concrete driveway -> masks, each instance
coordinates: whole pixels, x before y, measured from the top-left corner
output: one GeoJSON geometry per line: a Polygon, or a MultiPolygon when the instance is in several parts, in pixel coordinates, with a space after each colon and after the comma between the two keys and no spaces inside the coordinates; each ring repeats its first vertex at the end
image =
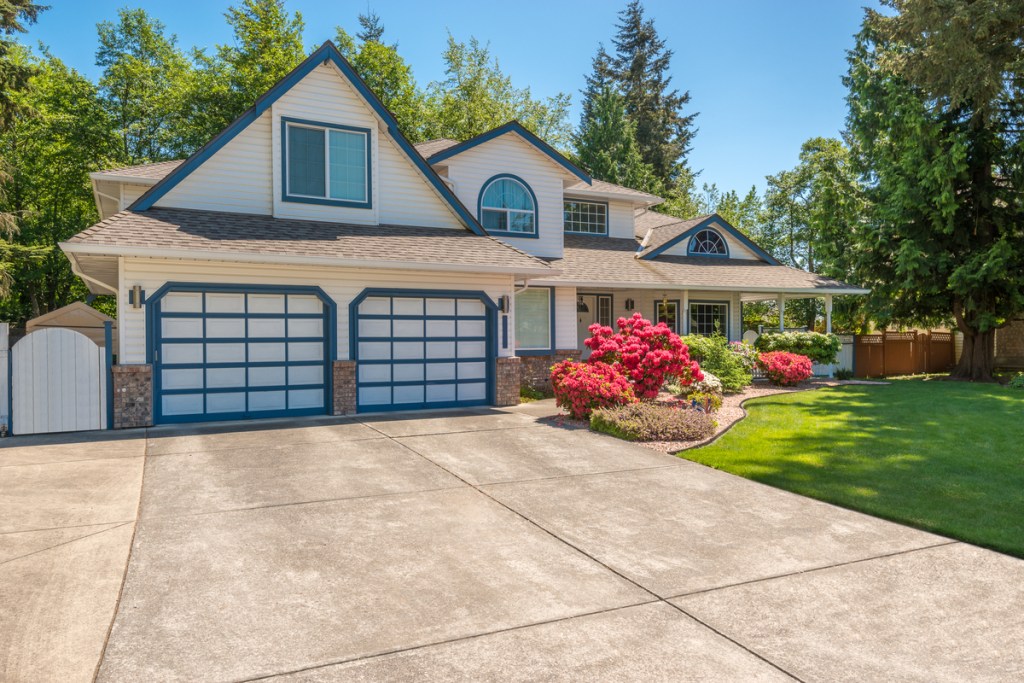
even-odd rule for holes
{"type": "Polygon", "coordinates": [[[0,459],[0,681],[99,681],[568,680],[1013,680],[1024,675],[1024,562],[800,497],[585,431],[554,427],[543,419],[554,410],[545,402],[510,409],[142,431],[113,435],[6,441],[0,459]]]}

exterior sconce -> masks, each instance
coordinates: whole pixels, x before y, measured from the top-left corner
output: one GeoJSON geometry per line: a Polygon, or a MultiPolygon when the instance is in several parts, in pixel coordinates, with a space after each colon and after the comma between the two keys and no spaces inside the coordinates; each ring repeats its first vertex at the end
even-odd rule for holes
{"type": "Polygon", "coordinates": [[[507,295],[501,295],[498,299],[498,308],[499,312],[508,314],[510,311],[510,297],[507,295]]]}
{"type": "Polygon", "coordinates": [[[625,310],[629,311],[633,311],[635,308],[635,301],[631,298],[627,298],[624,302],[624,306],[625,310]]]}
{"type": "Polygon", "coordinates": [[[142,285],[133,285],[129,293],[129,302],[133,309],[140,309],[145,302],[145,293],[141,286],[142,285]]]}

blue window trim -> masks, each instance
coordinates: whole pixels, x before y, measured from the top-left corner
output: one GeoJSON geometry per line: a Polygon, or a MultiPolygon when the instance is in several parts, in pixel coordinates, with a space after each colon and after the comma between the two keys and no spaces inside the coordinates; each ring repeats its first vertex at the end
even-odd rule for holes
{"type": "Polygon", "coordinates": [[[672,329],[677,335],[682,334],[679,329],[682,329],[683,318],[682,317],[683,313],[680,299],[654,299],[654,312],[653,321],[656,325],[658,321],[658,306],[664,302],[676,305],[676,329],[672,329]]]}
{"type": "MultiPolygon", "coordinates": [[[[371,129],[333,123],[281,116],[281,201],[286,202],[302,203],[364,209],[372,209],[373,170],[372,165],[372,133],[371,129]],[[333,199],[329,197],[330,178],[325,176],[325,197],[314,197],[302,195],[293,195],[288,192],[288,127],[293,124],[300,127],[325,129],[325,155],[329,147],[326,131],[335,130],[364,134],[366,142],[366,201],[333,199]]],[[[326,163],[330,167],[329,155],[326,163]]]]}
{"type": "Polygon", "coordinates": [[[430,164],[435,164],[510,132],[514,132],[523,138],[556,163],[590,186],[593,178],[517,121],[513,120],[498,127],[457,144],[428,157],[430,164]]]}
{"type": "MultiPolygon", "coordinates": [[[[493,405],[496,401],[497,317],[497,304],[482,290],[433,290],[398,288],[366,288],[349,303],[349,358],[356,362],[357,412],[388,412],[429,408],[436,409],[477,405],[493,405]],[[485,357],[461,359],[467,362],[485,362],[486,398],[479,400],[401,404],[367,405],[364,410],[358,403],[358,385],[366,386],[374,383],[359,383],[358,378],[358,366],[360,362],[368,364],[418,363],[425,364],[429,362],[450,363],[453,359],[393,359],[360,361],[358,353],[358,320],[362,317],[370,319],[453,319],[479,320],[481,316],[457,316],[431,316],[359,315],[358,306],[368,297],[453,298],[479,300],[485,307],[485,357]]],[[[445,380],[440,384],[459,384],[457,380],[445,380]]],[[[462,338],[458,341],[467,341],[480,338],[462,338]]],[[[425,381],[412,384],[429,384],[433,381],[425,381]]],[[[387,382],[387,386],[394,386],[396,382],[387,382]]],[[[467,383],[480,382],[467,379],[467,383]]]]}
{"type": "Polygon", "coordinates": [[[729,258],[730,256],[728,241],[721,232],[711,227],[707,227],[693,234],[689,239],[687,247],[687,254],[693,256],[698,256],[716,258],[729,258]],[[716,254],[700,252],[700,253],[694,251],[696,238],[700,233],[705,231],[713,233],[717,235],[722,240],[725,250],[725,254],[716,254]]]}
{"type": "Polygon", "coordinates": [[[712,214],[695,226],[675,237],[651,251],[640,256],[641,260],[652,260],[674,246],[705,228],[710,227],[712,223],[716,223],[720,229],[719,233],[723,230],[745,246],[766,262],[772,265],[781,265],[778,261],[762,249],[747,237],[717,214],[712,214]]]}
{"type": "MultiPolygon", "coordinates": [[[[313,286],[250,284],[224,284],[181,282],[167,282],[146,299],[146,362],[153,367],[153,419],[155,424],[265,418],[274,417],[330,414],[333,406],[333,362],[336,358],[337,304],[319,287],[313,286]],[[269,365],[324,365],[324,381],[322,385],[324,390],[324,407],[320,408],[224,413],[199,413],[180,416],[163,416],[160,398],[163,392],[160,369],[155,361],[155,350],[160,341],[157,324],[161,317],[161,305],[163,297],[170,292],[209,292],[299,294],[317,296],[323,304],[323,313],[311,315],[323,319],[325,327],[323,339],[324,347],[323,361],[268,362],[269,365]]],[[[184,314],[188,317],[214,318],[231,317],[231,314],[206,314],[205,310],[200,313],[184,314]]],[[[287,308],[285,314],[268,314],[272,317],[310,317],[306,314],[287,314],[287,308]]],[[[199,364],[173,364],[175,368],[206,367],[206,362],[199,364]]],[[[239,367],[260,367],[260,362],[233,364],[239,367]]],[[[184,393],[208,393],[205,388],[184,393]]],[[[246,340],[259,342],[260,338],[250,337],[246,340]]],[[[249,388],[234,388],[238,391],[248,392],[249,388]]],[[[259,391],[263,387],[252,387],[252,391],[259,391]]],[[[228,363],[222,367],[232,367],[228,363]]]]}
{"type": "Polygon", "coordinates": [[[605,201],[597,201],[565,196],[563,199],[563,228],[564,234],[571,235],[577,235],[599,237],[605,237],[609,236],[609,230],[610,214],[609,203],[605,201]],[[564,204],[570,202],[603,205],[605,208],[605,216],[604,231],[599,233],[569,230],[565,227],[564,216],[564,204]]]}
{"type": "MultiPolygon", "coordinates": [[[[732,339],[731,334],[731,301],[725,300],[690,299],[687,304],[691,307],[695,304],[705,304],[724,305],[726,308],[726,329],[722,331],[727,339],[732,339]]],[[[690,310],[686,310],[687,330],[689,334],[700,334],[691,328],[691,315],[690,310]]]]}
{"type": "Polygon", "coordinates": [[[106,428],[110,430],[114,429],[114,416],[113,359],[114,356],[113,347],[112,321],[108,320],[104,322],[104,348],[105,370],[104,374],[106,395],[106,428]]]}
{"type": "MultiPolygon", "coordinates": [[[[549,312],[550,316],[549,337],[549,347],[546,349],[519,349],[517,345],[514,349],[516,356],[544,356],[553,354],[555,350],[555,287],[546,286],[532,286],[527,289],[532,290],[546,289],[549,290],[549,312]]],[[[518,344],[518,333],[514,335],[516,344],[518,344]]]]}
{"type": "Polygon", "coordinates": [[[483,225],[482,214],[482,199],[489,186],[500,179],[510,179],[519,183],[528,191],[534,204],[534,231],[529,233],[495,230],[489,230],[488,234],[493,236],[534,239],[539,238],[539,208],[536,196],[530,185],[520,177],[509,173],[503,173],[492,176],[483,183],[478,195],[477,214],[478,221],[483,225]]]}
{"type": "Polygon", "coordinates": [[[322,63],[330,61],[340,70],[385,124],[388,134],[397,144],[409,160],[445,200],[464,223],[467,230],[479,235],[487,234],[468,208],[460,201],[449,186],[442,180],[435,170],[415,149],[401,131],[394,117],[341,54],[332,42],[326,41],[299,65],[259,98],[254,105],[244,112],[227,127],[137,199],[129,208],[134,211],[144,211],[150,208],[196,169],[267,111],[276,101],[322,63]]]}

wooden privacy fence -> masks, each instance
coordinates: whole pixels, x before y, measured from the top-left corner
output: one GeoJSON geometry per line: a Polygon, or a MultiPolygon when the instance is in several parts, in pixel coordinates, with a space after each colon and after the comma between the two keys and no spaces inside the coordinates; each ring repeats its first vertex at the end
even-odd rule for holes
{"type": "Polygon", "coordinates": [[[855,336],[854,369],[856,377],[873,377],[943,372],[952,368],[955,362],[954,338],[951,332],[887,332],[878,334],[855,336]]]}

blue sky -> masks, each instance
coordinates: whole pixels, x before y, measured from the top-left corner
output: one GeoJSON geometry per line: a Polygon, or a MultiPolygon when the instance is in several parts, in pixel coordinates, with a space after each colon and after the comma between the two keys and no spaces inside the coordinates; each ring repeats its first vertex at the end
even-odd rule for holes
{"type": "MultiPolygon", "coordinates": [[[[845,70],[845,51],[851,47],[866,4],[874,6],[876,0],[649,0],[644,5],[674,54],[672,70],[674,86],[691,91],[691,110],[699,111],[698,132],[690,158],[691,167],[702,171],[700,180],[744,192],[753,184],[763,191],[764,176],[795,165],[801,142],[816,135],[835,136],[842,129],[846,110],[841,77],[845,70]]],[[[461,40],[475,36],[489,45],[517,86],[529,85],[536,96],[547,96],[563,90],[573,95],[573,124],[578,121],[579,90],[599,41],[610,45],[616,15],[626,1],[574,0],[504,4],[474,0],[341,2],[317,0],[288,0],[289,9],[301,11],[306,22],[306,40],[312,47],[333,36],[337,24],[355,32],[357,14],[370,8],[382,16],[388,41],[396,41],[421,85],[441,77],[446,29],[461,40]]],[[[97,77],[95,23],[115,18],[118,7],[142,7],[164,22],[183,46],[212,46],[232,38],[222,16],[231,0],[139,0],[49,0],[50,8],[28,34],[27,41],[45,43],[60,58],[91,77],[97,77]]]]}

